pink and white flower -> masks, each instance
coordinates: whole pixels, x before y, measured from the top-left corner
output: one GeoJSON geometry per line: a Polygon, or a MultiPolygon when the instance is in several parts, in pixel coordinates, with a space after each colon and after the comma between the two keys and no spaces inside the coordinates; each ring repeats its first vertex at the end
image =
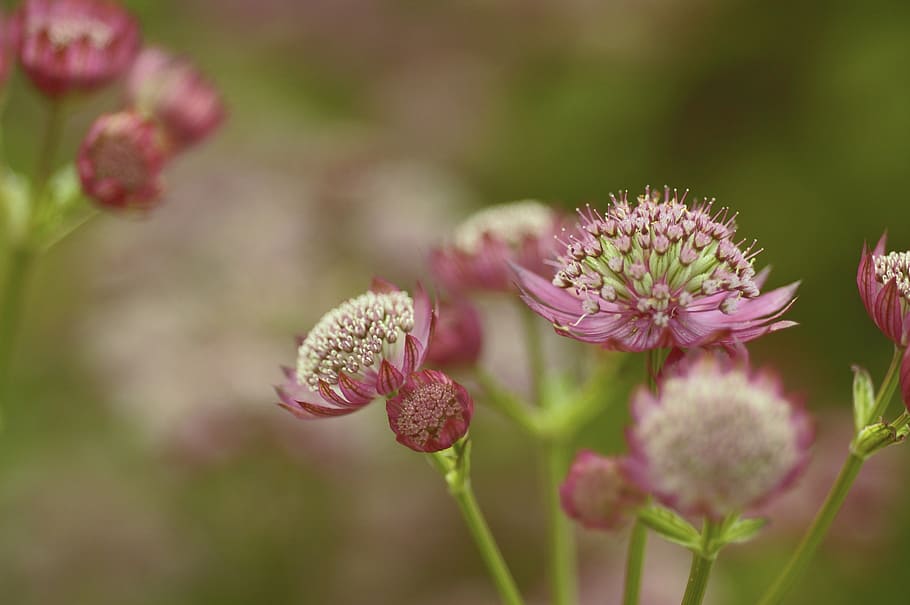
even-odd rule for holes
{"type": "Polygon", "coordinates": [[[759,251],[734,242],[736,224],[726,208],[712,212],[713,201],[685,205],[686,192],[681,197],[666,187],[662,197],[648,187],[633,206],[625,193],[611,197],[612,205],[602,214],[590,208],[579,212],[580,221],[574,234],[568,235],[564,254],[557,259],[559,270],[551,282],[519,265],[515,270],[525,303],[564,335],[615,350],[634,352],[673,347],[735,346],[774,331],[796,325],[791,321],[775,321],[792,305],[798,282],[761,295],[760,290],[768,275],[767,269],[757,274],[752,265],[759,251]]]}
{"type": "Polygon", "coordinates": [[[639,487],[680,512],[720,518],[762,503],[791,485],[807,464],[813,433],[809,415],[785,394],[778,378],[767,371],[753,372],[743,365],[714,355],[703,354],[674,365],[660,380],[657,395],[645,388],[639,389],[632,401],[633,424],[626,433],[631,450],[624,469],[639,487]]]}
{"type": "Polygon", "coordinates": [[[396,435],[398,442],[418,452],[437,452],[450,447],[467,434],[474,408],[473,400],[464,387],[443,373],[435,370],[424,370],[409,375],[394,397],[388,399],[386,406],[390,427],[396,435]]]}
{"type": "Polygon", "coordinates": [[[286,381],[276,388],[282,406],[300,418],[306,419],[346,415],[356,411],[379,397],[393,394],[404,384],[407,377],[420,368],[424,361],[435,322],[436,313],[427,294],[418,283],[413,296],[384,281],[375,280],[369,291],[343,303],[323,316],[312,330],[300,341],[296,368],[284,368],[286,381]]]}

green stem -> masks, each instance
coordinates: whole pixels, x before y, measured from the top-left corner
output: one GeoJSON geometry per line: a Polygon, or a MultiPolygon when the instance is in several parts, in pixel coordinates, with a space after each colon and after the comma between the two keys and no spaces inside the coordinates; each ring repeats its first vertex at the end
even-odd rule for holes
{"type": "Polygon", "coordinates": [[[33,259],[32,251],[23,245],[11,249],[3,289],[0,295],[0,412],[8,406],[10,387],[11,367],[18,335],[25,293],[33,259]]]}
{"type": "Polygon", "coordinates": [[[643,565],[648,530],[645,524],[637,519],[632,529],[627,554],[625,582],[623,605],[637,605],[639,600],[643,565]]]}
{"type": "MultiPolygon", "coordinates": [[[[762,598],[759,605],[775,605],[781,602],[796,581],[804,572],[836,516],[862,466],[864,459],[851,451],[841,471],[816,517],[783,571],[762,598]]],[[[876,397],[871,418],[874,423],[885,412],[898,383],[899,368],[903,352],[896,347],[891,364],[876,397]]]]}
{"type": "Polygon", "coordinates": [[[474,378],[483,390],[487,401],[490,405],[509,418],[531,435],[537,435],[541,430],[535,414],[536,410],[532,410],[523,402],[505,389],[484,369],[478,366],[474,370],[474,378]]]}
{"type": "Polygon", "coordinates": [[[549,519],[550,569],[550,579],[553,605],[573,605],[577,600],[577,592],[575,572],[575,550],[573,528],[569,520],[562,511],[559,494],[559,487],[565,476],[569,461],[569,450],[566,443],[558,439],[545,442],[544,450],[546,477],[545,489],[549,519]]]}
{"type": "Polygon", "coordinates": [[[33,204],[32,213],[34,217],[38,214],[38,210],[43,203],[48,181],[53,170],[58,148],[62,139],[65,116],[63,102],[58,100],[51,100],[48,105],[47,117],[43,135],[38,154],[33,177],[33,204]]]}
{"type": "Polygon", "coordinates": [[[693,553],[692,563],[685,593],[682,600],[682,605],[700,605],[704,599],[710,574],[716,555],[712,548],[711,542],[717,533],[720,526],[712,521],[706,519],[702,534],[702,546],[699,552],[693,553]]]}
{"type": "Polygon", "coordinates": [[[545,362],[538,320],[538,316],[522,305],[522,316],[527,344],[529,369],[531,373],[532,395],[532,401],[538,406],[543,405],[544,389],[545,362]]]}

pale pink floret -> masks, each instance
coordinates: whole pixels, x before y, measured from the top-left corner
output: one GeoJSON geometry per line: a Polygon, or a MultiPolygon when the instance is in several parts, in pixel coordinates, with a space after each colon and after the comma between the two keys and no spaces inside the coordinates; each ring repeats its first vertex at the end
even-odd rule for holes
{"type": "Polygon", "coordinates": [[[487,207],[472,215],[457,228],[451,242],[431,251],[430,262],[435,278],[450,292],[480,291],[507,292],[515,291],[511,264],[516,263],[540,275],[552,276],[552,270],[545,264],[555,251],[554,237],[560,226],[560,217],[554,210],[537,201],[526,200],[487,207]]]}
{"type": "Polygon", "coordinates": [[[297,368],[283,368],[286,378],[284,383],[276,387],[281,406],[301,418],[307,419],[345,415],[356,411],[379,397],[394,393],[424,362],[435,322],[435,309],[423,288],[418,284],[412,298],[395,286],[375,279],[370,291],[346,302],[324,316],[307,336],[299,341],[297,368]]]}
{"type": "Polygon", "coordinates": [[[473,400],[464,387],[440,371],[424,370],[409,375],[394,397],[388,399],[386,406],[390,427],[396,435],[398,442],[418,452],[437,452],[450,447],[467,434],[474,408],[473,400]]]}
{"type": "Polygon", "coordinates": [[[906,348],[910,342],[910,252],[894,252],[886,253],[886,234],[883,234],[874,249],[870,252],[865,242],[857,273],[857,284],[862,301],[870,317],[878,328],[896,345],[904,349],[900,375],[902,395],[905,404],[910,409],[910,356],[906,348]]]}
{"type": "Polygon", "coordinates": [[[588,528],[610,530],[619,528],[634,516],[635,509],[644,503],[646,495],[624,475],[622,458],[606,457],[589,450],[581,450],[576,456],[565,479],[560,488],[560,497],[563,510],[570,517],[588,528]]]}
{"type": "Polygon", "coordinates": [[[802,407],[785,394],[778,378],[768,371],[753,372],[743,364],[716,355],[702,354],[679,363],[662,376],[656,395],[646,388],[639,389],[632,401],[633,424],[627,431],[630,452],[624,467],[629,476],[639,487],[680,512],[718,518],[762,504],[791,485],[806,466],[813,433],[811,420],[802,407]]]}
{"type": "Polygon", "coordinates": [[[106,85],[124,73],[137,54],[140,44],[139,24],[121,5],[107,0],[26,0],[16,14],[19,37],[19,56],[22,67],[37,88],[50,97],[57,97],[73,91],[88,92],[106,85]]]}
{"type": "Polygon", "coordinates": [[[686,206],[684,197],[665,187],[662,200],[658,192],[647,189],[634,205],[628,201],[626,192],[612,197],[612,204],[603,215],[589,208],[579,212],[580,223],[564,244],[564,254],[557,259],[560,269],[551,282],[520,266],[515,269],[524,302],[534,311],[551,322],[560,333],[582,341],[599,344],[609,349],[633,352],[672,347],[735,346],[770,332],[796,325],[791,321],[775,321],[792,305],[798,282],[760,295],[768,270],[756,274],[752,262],[758,252],[734,242],[735,218],[724,209],[713,212],[712,201],[686,206]]]}

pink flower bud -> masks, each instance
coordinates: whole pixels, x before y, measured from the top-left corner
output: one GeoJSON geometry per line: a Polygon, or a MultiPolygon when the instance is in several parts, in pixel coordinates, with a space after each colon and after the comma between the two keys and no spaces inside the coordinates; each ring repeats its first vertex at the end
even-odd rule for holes
{"type": "Polygon", "coordinates": [[[440,303],[437,325],[431,340],[426,362],[432,365],[445,366],[472,365],[478,360],[482,348],[483,334],[480,316],[475,306],[465,298],[440,303]]]}
{"type": "Polygon", "coordinates": [[[56,98],[73,91],[89,92],[104,86],[125,72],[138,52],[140,41],[138,24],[132,16],[118,4],[105,0],[26,0],[16,15],[20,35],[19,58],[23,68],[36,87],[48,96],[56,98]]]}
{"type": "Polygon", "coordinates": [[[424,370],[409,376],[395,397],[388,399],[386,407],[390,425],[398,442],[418,452],[435,452],[449,448],[467,433],[474,407],[473,400],[463,387],[441,372],[433,370],[424,370]]]}
{"type": "Polygon", "coordinates": [[[166,155],[157,125],[133,110],[100,116],[91,127],[80,148],[77,159],[77,167],[84,192],[101,206],[113,209],[145,209],[153,207],[159,202],[161,190],[160,174],[165,163],[166,155]]]}
{"type": "Polygon", "coordinates": [[[618,528],[634,515],[634,509],[644,503],[646,496],[622,474],[622,460],[614,457],[605,457],[587,449],[578,453],[560,490],[562,506],[567,515],[586,527],[610,530],[618,528]]]}
{"type": "Polygon", "coordinates": [[[204,139],[218,127],[227,115],[219,92],[187,59],[173,56],[159,48],[147,48],[142,51],[130,70],[127,80],[128,102],[141,110],[151,114],[159,121],[171,145],[178,150],[183,149],[204,139]]]}

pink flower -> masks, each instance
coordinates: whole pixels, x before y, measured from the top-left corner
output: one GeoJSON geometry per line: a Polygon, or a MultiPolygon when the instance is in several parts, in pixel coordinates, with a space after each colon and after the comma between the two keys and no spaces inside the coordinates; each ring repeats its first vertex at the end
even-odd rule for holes
{"type": "Polygon", "coordinates": [[[539,274],[552,275],[543,262],[555,251],[553,237],[559,228],[559,218],[556,212],[540,202],[528,200],[484,208],[471,216],[456,229],[452,243],[431,252],[430,262],[435,275],[448,291],[459,292],[475,290],[509,292],[514,291],[513,278],[509,263],[517,263],[539,274]]]}
{"type": "Polygon", "coordinates": [[[369,291],[343,303],[323,316],[300,343],[296,368],[284,368],[286,381],[276,388],[281,406],[304,419],[345,415],[356,411],[380,396],[392,394],[400,388],[407,377],[418,369],[425,359],[435,320],[435,312],[425,291],[418,285],[413,298],[393,285],[376,279],[369,291]]]}
{"type": "Polygon", "coordinates": [[[127,93],[129,103],[155,117],[161,124],[173,148],[180,150],[199,142],[211,134],[225,120],[226,112],[221,96],[216,88],[185,58],[173,56],[159,48],[145,48],[134,62],[127,78],[127,93]]]}
{"type": "Polygon", "coordinates": [[[622,470],[623,462],[620,458],[602,456],[590,450],[582,450],[576,456],[570,468],[568,475],[560,488],[561,503],[566,514],[588,528],[612,530],[620,527],[634,515],[634,510],[645,502],[645,494],[626,478],[622,470]]]}
{"type": "Polygon", "coordinates": [[[148,209],[158,204],[162,187],[160,174],[165,164],[166,154],[157,124],[133,110],[103,115],[95,121],[81,145],[77,159],[77,167],[84,192],[103,207],[111,209],[148,209]]]}
{"type": "Polygon", "coordinates": [[[728,217],[726,208],[712,214],[712,201],[690,207],[667,187],[662,198],[648,187],[633,208],[623,192],[602,215],[589,208],[579,212],[580,224],[565,244],[565,253],[557,259],[561,268],[551,282],[522,267],[515,268],[524,301],[534,311],[551,322],[560,333],[581,341],[599,344],[609,349],[634,352],[671,347],[687,348],[716,345],[732,346],[796,324],[790,321],[776,321],[792,304],[798,282],[762,295],[759,290],[768,275],[767,269],[756,275],[752,261],[759,251],[743,250],[733,240],[736,229],[733,216],[728,217]]]}
{"type": "Polygon", "coordinates": [[[871,253],[865,243],[857,273],[857,283],[862,301],[869,315],[875,324],[891,341],[904,350],[900,374],[902,396],[906,406],[910,407],[910,356],[907,352],[907,347],[910,342],[910,252],[895,252],[885,253],[887,235],[883,234],[871,253]]]}
{"type": "Polygon", "coordinates": [[[714,355],[702,354],[675,365],[660,381],[658,396],[643,387],[632,397],[633,426],[626,432],[631,450],[624,469],[640,488],[683,513],[703,514],[717,519],[762,503],[792,484],[806,465],[812,436],[811,422],[804,410],[785,395],[778,379],[770,372],[752,372],[745,366],[714,355]]]}
{"type": "Polygon", "coordinates": [[[477,362],[481,352],[483,341],[483,330],[479,313],[475,306],[464,297],[450,301],[444,301],[439,304],[438,319],[427,356],[427,363],[438,366],[472,365],[477,362]]]}
{"type": "Polygon", "coordinates": [[[26,0],[16,15],[20,32],[19,57],[23,68],[36,87],[50,97],[59,97],[73,91],[89,92],[110,83],[127,69],[135,57],[140,45],[140,37],[138,25],[134,18],[118,4],[105,0],[26,0]]]}
{"type": "Polygon", "coordinates": [[[390,426],[398,442],[418,452],[435,452],[449,448],[467,433],[474,407],[473,400],[463,387],[443,373],[435,370],[424,370],[409,375],[395,397],[387,400],[386,407],[390,426]]]}
{"type": "Polygon", "coordinates": [[[19,42],[19,27],[16,19],[0,14],[0,85],[5,84],[11,73],[16,59],[17,50],[19,42]]]}

